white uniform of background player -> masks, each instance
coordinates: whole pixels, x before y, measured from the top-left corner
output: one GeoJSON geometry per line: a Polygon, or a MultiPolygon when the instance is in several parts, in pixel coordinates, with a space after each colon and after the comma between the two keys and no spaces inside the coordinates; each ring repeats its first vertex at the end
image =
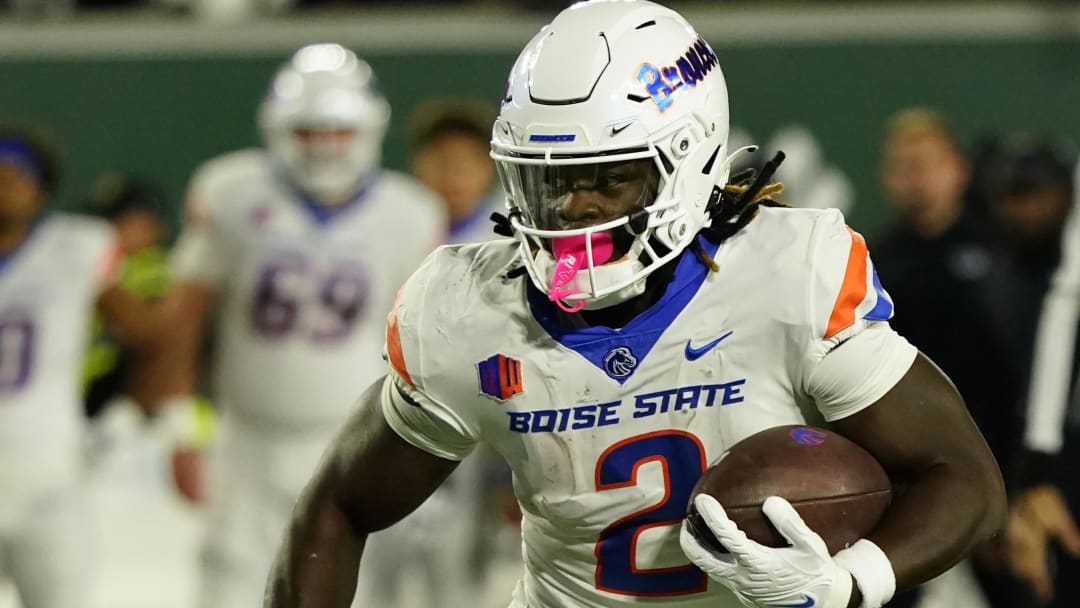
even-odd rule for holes
{"type": "MultiPolygon", "coordinates": [[[[595,2],[574,5],[538,34],[514,66],[491,144],[510,204],[509,221],[517,240],[440,248],[408,282],[387,328],[387,351],[392,370],[382,389],[385,421],[406,441],[441,458],[460,460],[482,441],[494,447],[513,468],[516,495],[523,509],[525,575],[512,606],[610,608],[638,603],[685,607],[736,608],[741,601],[691,563],[680,546],[680,528],[692,486],[706,467],[738,440],[770,426],[843,419],[876,402],[905,375],[917,351],[888,327],[893,305],[877,280],[863,238],[846,228],[840,212],[762,208],[748,225],[725,240],[699,231],[717,218],[705,207],[728,177],[726,88],[714,53],[681,17],[649,2],[595,2]],[[558,320],[556,306],[605,308],[642,293],[648,274],[667,263],[672,275],[660,300],[618,329],[598,325],[576,328],[558,320]],[[616,193],[580,199],[607,205],[641,182],[641,160],[660,176],[655,195],[642,185],[640,214],[595,209],[598,218],[617,217],[597,225],[570,216],[592,207],[560,208],[578,190],[616,193]],[[627,239],[628,256],[593,254],[607,236],[627,239]]],[[[870,577],[853,574],[874,607],[890,597],[880,556],[870,577]]],[[[791,595],[769,605],[820,605],[806,595],[791,595]]],[[[820,579],[825,589],[842,586],[840,574],[820,579]]],[[[781,581],[762,583],[782,594],[781,581]]],[[[820,574],[805,572],[807,586],[820,574]]]]}
{"type": "Polygon", "coordinates": [[[351,410],[355,396],[381,373],[382,326],[399,287],[441,237],[446,223],[438,201],[411,178],[378,168],[379,150],[389,114],[388,105],[372,87],[370,67],[338,45],[315,45],[301,49],[277,75],[261,111],[261,124],[270,151],[242,151],[210,161],[193,178],[190,189],[191,215],[175,256],[179,282],[207,290],[218,299],[212,396],[223,412],[215,488],[204,567],[203,607],[259,606],[269,567],[296,498],[335,431],[351,410]]]}
{"type": "Polygon", "coordinates": [[[109,286],[118,251],[111,228],[97,220],[59,214],[43,216],[23,243],[0,262],[0,463],[0,561],[6,574],[11,576],[26,608],[69,608],[86,604],[96,553],[93,546],[96,522],[80,487],[85,463],[83,444],[85,427],[80,384],[90,318],[99,295],[109,286]]]}

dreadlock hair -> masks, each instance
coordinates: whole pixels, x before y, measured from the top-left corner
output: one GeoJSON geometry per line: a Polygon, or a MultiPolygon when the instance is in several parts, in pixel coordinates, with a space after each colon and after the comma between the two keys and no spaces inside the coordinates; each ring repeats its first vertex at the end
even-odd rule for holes
{"type": "MultiPolygon", "coordinates": [[[[760,207],[788,207],[772,198],[785,190],[781,182],[768,182],[786,156],[782,151],[778,152],[759,172],[752,168],[745,169],[731,177],[727,185],[714,187],[711,197],[706,206],[706,213],[711,217],[711,225],[702,229],[700,233],[712,242],[718,245],[741,230],[756,217],[760,207]]],[[[691,244],[691,249],[711,271],[716,272],[720,269],[714,260],[695,239],[691,244]]]]}

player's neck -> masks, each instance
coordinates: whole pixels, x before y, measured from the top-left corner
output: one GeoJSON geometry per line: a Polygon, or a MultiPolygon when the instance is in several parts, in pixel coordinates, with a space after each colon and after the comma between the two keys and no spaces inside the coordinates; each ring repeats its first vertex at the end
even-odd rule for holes
{"type": "Polygon", "coordinates": [[[15,225],[11,225],[0,222],[0,257],[6,256],[20,246],[28,237],[33,227],[33,223],[27,223],[15,225]]]}

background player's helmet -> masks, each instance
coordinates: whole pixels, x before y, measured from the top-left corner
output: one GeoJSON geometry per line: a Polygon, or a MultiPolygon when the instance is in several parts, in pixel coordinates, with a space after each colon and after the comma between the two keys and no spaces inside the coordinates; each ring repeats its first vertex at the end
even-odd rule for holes
{"type": "Polygon", "coordinates": [[[513,66],[493,133],[492,149],[506,193],[512,226],[521,246],[520,253],[535,285],[552,296],[551,280],[556,267],[550,240],[574,236],[591,242],[594,233],[605,232],[634,239],[626,257],[614,262],[588,260],[585,284],[564,300],[584,302],[589,307],[606,306],[641,293],[647,276],[684,250],[709,221],[706,206],[715,185],[725,185],[729,170],[728,138],[729,120],[726,83],[713,50],[678,13],[645,0],[596,0],[576,4],[563,11],[528,44],[513,66]],[[555,202],[569,191],[564,174],[570,167],[647,158],[659,174],[655,195],[644,196],[642,210],[594,226],[566,230],[551,219],[555,202]]]}
{"type": "Polygon", "coordinates": [[[361,185],[362,180],[374,171],[380,162],[382,140],[390,115],[389,104],[374,87],[374,77],[370,66],[351,51],[337,44],[317,44],[301,48],[275,75],[259,113],[259,125],[269,150],[299,187],[324,203],[337,203],[349,199],[361,185]]]}

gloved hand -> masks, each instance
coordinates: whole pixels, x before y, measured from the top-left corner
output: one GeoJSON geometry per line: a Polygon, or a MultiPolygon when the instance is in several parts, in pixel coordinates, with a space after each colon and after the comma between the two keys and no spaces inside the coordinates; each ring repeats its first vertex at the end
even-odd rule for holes
{"type": "Polygon", "coordinates": [[[777,608],[847,608],[854,584],[851,574],[834,561],[821,537],[809,528],[788,501],[779,497],[770,497],[763,503],[762,510],[783,537],[790,543],[790,547],[770,548],[750,540],[727,516],[721,505],[712,496],[701,494],[695,497],[694,506],[717,539],[730,553],[718,554],[706,548],[692,535],[684,521],[680,537],[682,549],[690,560],[713,579],[728,588],[745,606],[777,608]]]}

